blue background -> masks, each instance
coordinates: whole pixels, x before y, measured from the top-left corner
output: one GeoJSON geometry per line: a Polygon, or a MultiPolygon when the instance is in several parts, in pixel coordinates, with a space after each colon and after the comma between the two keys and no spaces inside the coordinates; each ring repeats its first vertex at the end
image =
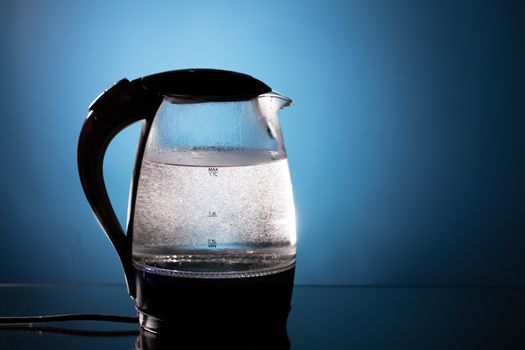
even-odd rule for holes
{"type": "MultiPolygon", "coordinates": [[[[296,282],[301,284],[458,285],[525,286],[525,9],[520,1],[264,1],[17,1],[2,1],[0,8],[1,62],[0,107],[0,205],[0,282],[123,282],[123,275],[115,252],[97,224],[86,201],[77,176],[76,159],[77,138],[90,102],[103,90],[122,77],[132,78],[173,69],[203,67],[227,69],[251,74],[296,101],[296,105],[280,113],[291,167],[298,218],[298,265],[296,282]]],[[[121,221],[125,221],[128,187],[139,128],[136,124],[118,136],[107,153],[105,171],[110,194],[121,221]]]]}

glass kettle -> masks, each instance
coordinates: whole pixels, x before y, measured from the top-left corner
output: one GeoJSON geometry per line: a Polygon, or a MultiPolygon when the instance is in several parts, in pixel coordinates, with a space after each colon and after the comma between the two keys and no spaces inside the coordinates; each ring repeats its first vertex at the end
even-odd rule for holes
{"type": "Polygon", "coordinates": [[[281,108],[291,105],[292,100],[273,91],[264,83],[248,75],[229,71],[206,69],[188,69],[155,74],[131,81],[123,79],[99,96],[91,105],[80,135],[78,147],[78,163],[80,179],[87,198],[98,221],[116,249],[124,268],[130,295],[137,300],[137,308],[142,316],[148,318],[150,327],[155,329],[166,314],[151,308],[153,298],[160,304],[158,310],[166,310],[169,287],[165,285],[186,281],[213,284],[229,281],[259,281],[266,276],[275,279],[281,276],[293,277],[296,253],[296,235],[294,203],[286,152],[277,113],[281,108]],[[143,119],[130,192],[126,234],[119,223],[108,198],[102,172],[104,154],[112,138],[126,126],[143,119]]]}

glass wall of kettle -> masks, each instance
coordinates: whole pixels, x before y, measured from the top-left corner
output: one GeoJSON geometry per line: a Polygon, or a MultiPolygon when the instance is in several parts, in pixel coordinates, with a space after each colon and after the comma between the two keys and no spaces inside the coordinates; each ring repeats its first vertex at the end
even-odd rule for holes
{"type": "Polygon", "coordinates": [[[291,101],[272,92],[247,101],[216,102],[187,100],[166,97],[155,116],[147,141],[139,179],[133,222],[133,259],[136,267],[163,274],[202,277],[246,276],[277,272],[290,267],[295,262],[296,238],[295,212],[289,168],[277,111],[291,101]]]}

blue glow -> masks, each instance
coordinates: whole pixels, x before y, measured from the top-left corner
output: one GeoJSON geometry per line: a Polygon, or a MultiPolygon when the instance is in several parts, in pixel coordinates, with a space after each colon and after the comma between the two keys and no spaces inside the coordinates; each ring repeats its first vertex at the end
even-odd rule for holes
{"type": "MultiPolygon", "coordinates": [[[[3,164],[0,174],[1,215],[0,226],[0,265],[0,282],[123,282],[122,271],[112,247],[101,232],[84,197],[76,171],[76,141],[90,102],[104,89],[123,77],[133,78],[167,70],[196,67],[229,69],[253,75],[296,101],[295,106],[279,112],[291,168],[297,211],[298,243],[297,283],[408,284],[525,284],[525,116],[525,44],[524,4],[508,1],[334,1],[110,1],[11,0],[0,4],[0,27],[2,63],[0,154],[3,164]]],[[[121,220],[125,221],[130,176],[139,125],[135,125],[118,136],[107,154],[105,172],[111,197],[121,220]]]]}

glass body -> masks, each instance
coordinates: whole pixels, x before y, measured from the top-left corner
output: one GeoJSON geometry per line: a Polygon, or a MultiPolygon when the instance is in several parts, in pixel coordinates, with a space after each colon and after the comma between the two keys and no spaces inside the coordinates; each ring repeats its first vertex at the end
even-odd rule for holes
{"type": "Polygon", "coordinates": [[[295,211],[288,162],[278,118],[277,111],[290,104],[290,100],[275,93],[268,93],[246,101],[214,102],[165,97],[153,121],[148,137],[141,166],[133,215],[133,264],[138,269],[164,275],[197,278],[231,278],[260,276],[284,271],[294,266],[296,251],[295,211]]]}

